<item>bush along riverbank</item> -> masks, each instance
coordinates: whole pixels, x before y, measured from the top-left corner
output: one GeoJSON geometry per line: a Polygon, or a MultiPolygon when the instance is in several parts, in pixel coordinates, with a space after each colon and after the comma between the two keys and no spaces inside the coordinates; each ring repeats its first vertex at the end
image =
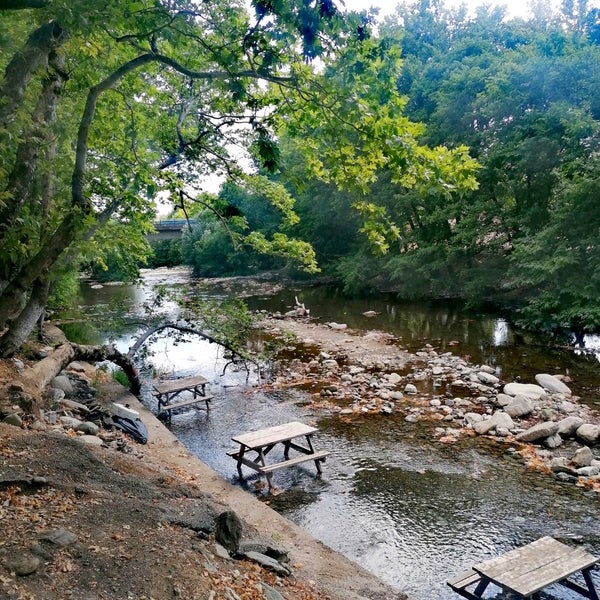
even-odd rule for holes
{"type": "Polygon", "coordinates": [[[359,334],[338,323],[319,323],[310,320],[263,314],[261,327],[275,336],[295,336],[297,358],[277,362],[278,373],[271,385],[276,388],[301,387],[309,391],[313,406],[328,410],[347,420],[359,415],[403,415],[406,422],[430,425],[435,443],[452,444],[465,437],[484,437],[506,446],[506,452],[524,461],[528,467],[551,475],[560,480],[600,494],[600,413],[579,401],[568,386],[568,377],[540,372],[532,382],[503,382],[493,366],[472,364],[450,352],[439,353],[432,345],[427,345],[413,355],[405,352],[391,335],[375,331],[359,334]]]}

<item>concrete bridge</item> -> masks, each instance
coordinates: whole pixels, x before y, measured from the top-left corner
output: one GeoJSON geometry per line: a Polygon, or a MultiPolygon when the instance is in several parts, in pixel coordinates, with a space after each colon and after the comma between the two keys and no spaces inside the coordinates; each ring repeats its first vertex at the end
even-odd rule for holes
{"type": "MultiPolygon", "coordinates": [[[[181,237],[183,231],[187,229],[188,227],[188,221],[184,219],[172,219],[168,220],[160,220],[154,222],[154,226],[155,232],[147,235],[147,239],[149,243],[165,240],[177,239],[181,237]]],[[[189,223],[192,227],[197,220],[190,218],[189,223]]]]}

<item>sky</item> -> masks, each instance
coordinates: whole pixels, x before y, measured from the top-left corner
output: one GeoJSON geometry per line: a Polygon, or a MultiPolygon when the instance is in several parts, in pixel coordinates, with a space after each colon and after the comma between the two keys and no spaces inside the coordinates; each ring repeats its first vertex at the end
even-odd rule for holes
{"type": "MultiPolygon", "coordinates": [[[[508,17],[527,17],[529,13],[529,4],[528,0],[444,0],[444,4],[448,6],[458,6],[464,3],[470,8],[475,9],[478,5],[488,4],[494,6],[506,6],[508,10],[508,17]]],[[[396,5],[400,3],[395,0],[343,0],[348,10],[363,10],[374,6],[380,9],[379,16],[380,18],[387,15],[394,14],[396,5]]]]}

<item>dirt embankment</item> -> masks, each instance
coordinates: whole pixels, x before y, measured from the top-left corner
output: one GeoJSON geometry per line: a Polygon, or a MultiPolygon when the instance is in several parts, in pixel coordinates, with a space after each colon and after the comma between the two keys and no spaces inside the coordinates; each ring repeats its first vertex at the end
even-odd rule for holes
{"type": "Polygon", "coordinates": [[[15,600],[126,600],[161,600],[173,597],[214,600],[318,600],[399,599],[405,597],[351,561],[329,549],[251,495],[231,485],[184,449],[168,429],[118,384],[106,381],[101,388],[102,397],[124,403],[139,411],[149,433],[149,443],[129,453],[83,444],[76,434],[28,430],[0,423],[0,524],[3,534],[0,543],[0,598],[15,600]],[[288,551],[292,576],[281,576],[253,562],[228,558],[217,548],[211,531],[215,516],[226,510],[233,510],[243,521],[243,538],[267,540],[288,551]]]}

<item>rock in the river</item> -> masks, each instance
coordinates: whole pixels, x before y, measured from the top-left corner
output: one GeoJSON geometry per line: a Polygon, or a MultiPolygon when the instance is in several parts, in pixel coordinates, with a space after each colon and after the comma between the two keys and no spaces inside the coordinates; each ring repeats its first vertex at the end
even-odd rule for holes
{"type": "Polygon", "coordinates": [[[563,437],[569,437],[574,435],[577,429],[583,425],[584,421],[581,417],[573,416],[569,416],[558,422],[558,433],[563,437]]]}
{"type": "Polygon", "coordinates": [[[537,374],[535,377],[536,382],[551,393],[558,393],[563,394],[567,396],[571,396],[572,392],[568,386],[563,382],[555,376],[548,374],[537,374]]]}
{"type": "Polygon", "coordinates": [[[580,439],[584,441],[593,445],[600,441],[600,425],[590,424],[582,424],[576,431],[576,436],[580,439]]]}
{"type": "Polygon", "coordinates": [[[515,438],[519,441],[528,442],[534,442],[551,436],[558,432],[558,426],[557,422],[548,421],[539,423],[528,429],[518,434],[515,438]]]}
{"type": "Polygon", "coordinates": [[[544,440],[544,444],[547,448],[554,449],[559,447],[562,445],[563,441],[562,437],[558,433],[554,433],[554,434],[549,436],[544,440]]]}
{"type": "Polygon", "coordinates": [[[496,402],[499,406],[503,407],[508,405],[509,404],[513,401],[514,397],[503,393],[499,393],[496,398],[496,402]]]}
{"type": "Polygon", "coordinates": [[[512,400],[509,404],[504,407],[505,412],[512,417],[521,417],[531,413],[533,409],[532,403],[528,397],[523,395],[517,394],[512,400]]]}
{"type": "Polygon", "coordinates": [[[412,395],[414,395],[418,393],[418,391],[415,385],[410,383],[406,385],[404,389],[404,393],[412,395]]]}
{"type": "Polygon", "coordinates": [[[477,375],[478,380],[485,384],[490,385],[494,385],[500,382],[499,378],[494,375],[489,373],[485,371],[479,371],[477,375]]]}
{"type": "Polygon", "coordinates": [[[576,451],[571,459],[574,464],[579,467],[586,467],[591,465],[593,460],[594,460],[594,456],[590,448],[585,446],[576,451]]]}
{"type": "Polygon", "coordinates": [[[524,384],[512,382],[504,386],[503,392],[510,396],[522,395],[534,400],[545,394],[545,390],[540,386],[533,384],[524,384]]]}

